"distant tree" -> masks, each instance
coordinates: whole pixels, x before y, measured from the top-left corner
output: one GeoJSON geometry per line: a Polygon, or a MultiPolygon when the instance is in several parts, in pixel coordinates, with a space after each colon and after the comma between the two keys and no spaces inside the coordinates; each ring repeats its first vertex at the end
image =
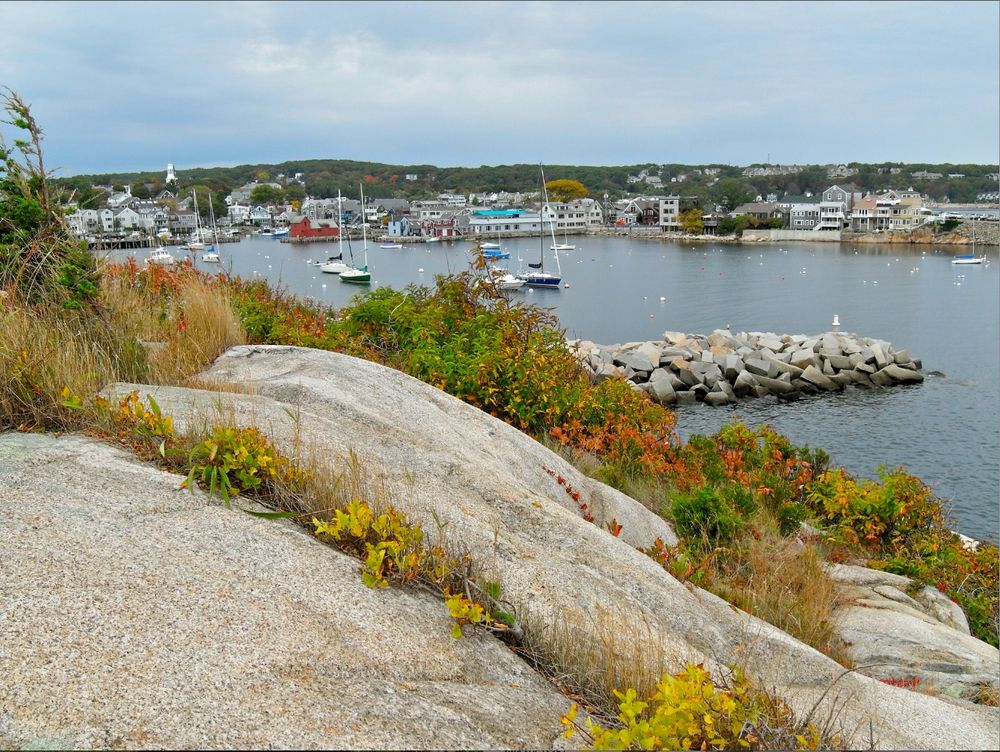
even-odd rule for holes
{"type": "Polygon", "coordinates": [[[142,199],[147,199],[151,197],[150,189],[147,187],[145,183],[139,182],[132,185],[131,192],[133,196],[142,199]]]}
{"type": "Polygon", "coordinates": [[[300,202],[306,198],[306,190],[300,183],[291,183],[284,189],[284,198],[288,201],[296,201],[300,202]]]}
{"type": "Polygon", "coordinates": [[[557,179],[546,182],[546,188],[551,200],[561,202],[566,202],[585,197],[588,195],[588,190],[583,184],[576,180],[564,179],[557,179]]]}
{"type": "Polygon", "coordinates": [[[251,190],[250,199],[251,203],[256,204],[272,204],[284,202],[285,193],[283,189],[266,184],[256,186],[251,190]]]}
{"type": "Polygon", "coordinates": [[[744,215],[733,217],[723,217],[719,223],[719,230],[720,234],[727,235],[733,234],[738,235],[742,234],[743,230],[750,226],[750,218],[744,215]]]}
{"type": "Polygon", "coordinates": [[[701,234],[704,229],[702,217],[702,211],[698,208],[692,208],[686,211],[681,212],[678,216],[682,230],[687,233],[696,234],[701,234]]]}
{"type": "Polygon", "coordinates": [[[751,201],[755,195],[752,191],[752,186],[742,179],[727,177],[721,179],[712,187],[711,196],[713,203],[720,205],[724,211],[730,211],[742,204],[751,201]]]}
{"type": "Polygon", "coordinates": [[[260,182],[265,182],[270,180],[270,175],[266,170],[261,170],[256,173],[256,179],[260,182]]]}

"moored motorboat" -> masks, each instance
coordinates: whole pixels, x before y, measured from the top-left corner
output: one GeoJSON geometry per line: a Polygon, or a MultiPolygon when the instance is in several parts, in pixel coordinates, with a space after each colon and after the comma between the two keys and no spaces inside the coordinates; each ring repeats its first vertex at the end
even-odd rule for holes
{"type": "Polygon", "coordinates": [[[159,247],[148,256],[145,260],[145,264],[150,265],[172,266],[176,263],[176,259],[163,247],[159,247]]]}

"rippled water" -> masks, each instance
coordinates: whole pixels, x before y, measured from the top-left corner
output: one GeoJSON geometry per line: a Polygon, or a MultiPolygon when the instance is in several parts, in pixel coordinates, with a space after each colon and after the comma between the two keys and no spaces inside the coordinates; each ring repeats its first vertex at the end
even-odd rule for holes
{"type": "MultiPolygon", "coordinates": [[[[700,404],[678,410],[679,434],[711,432],[736,415],[750,424],[767,422],[797,442],[827,449],[834,462],[859,475],[873,476],[878,465],[903,465],[929,483],[940,496],[950,500],[960,531],[972,536],[997,538],[1000,483],[1000,422],[998,415],[998,323],[1000,316],[997,252],[991,249],[987,266],[954,266],[947,248],[807,243],[744,245],[694,245],[622,238],[576,237],[577,250],[560,255],[566,288],[514,293],[538,305],[554,307],[568,335],[607,344],[661,338],[664,329],[703,334],[730,324],[732,330],[814,334],[830,330],[834,314],[839,315],[843,331],[880,338],[923,359],[924,370],[944,372],[920,385],[881,391],[850,391],[779,404],[772,398],[744,401],[732,408],[711,408],[700,404]]],[[[336,252],[336,244],[290,245],[264,237],[222,246],[223,267],[249,278],[256,274],[333,305],[344,305],[359,290],[306,264],[336,252]]],[[[465,269],[469,243],[441,243],[385,250],[369,246],[369,258],[376,286],[403,287],[412,282],[432,283],[434,274],[465,269]]],[[[525,261],[538,261],[539,240],[525,239],[505,243],[512,251],[511,269],[517,269],[519,251],[525,261]]],[[[547,271],[554,263],[545,241],[547,271]]]]}

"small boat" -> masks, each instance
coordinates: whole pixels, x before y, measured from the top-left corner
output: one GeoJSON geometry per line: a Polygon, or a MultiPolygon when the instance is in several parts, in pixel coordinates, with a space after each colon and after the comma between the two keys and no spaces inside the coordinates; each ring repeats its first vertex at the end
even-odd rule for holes
{"type": "Polygon", "coordinates": [[[428,243],[434,243],[439,242],[441,238],[438,236],[430,236],[426,238],[425,242],[428,243]]]}
{"type": "Polygon", "coordinates": [[[145,260],[145,264],[150,265],[172,266],[176,263],[176,259],[163,247],[159,247],[148,256],[145,260]]]}
{"type": "Polygon", "coordinates": [[[221,260],[219,254],[210,247],[210,250],[207,252],[202,254],[201,259],[203,262],[210,263],[220,263],[221,260]]]}
{"type": "Polygon", "coordinates": [[[379,245],[380,249],[400,249],[404,247],[402,244],[394,242],[385,242],[379,245]]]}
{"type": "Polygon", "coordinates": [[[519,278],[512,274],[508,270],[498,267],[489,267],[490,279],[497,289],[504,290],[512,290],[519,289],[526,284],[525,280],[519,278]]]}
{"type": "Polygon", "coordinates": [[[517,274],[517,278],[523,280],[530,287],[536,287],[558,289],[562,281],[557,244],[555,243],[554,228],[554,218],[550,224],[553,243],[550,249],[554,251],[558,274],[545,272],[544,267],[543,241],[544,237],[544,210],[548,203],[547,192],[545,186],[544,173],[540,164],[540,178],[544,202],[539,214],[540,224],[540,254],[539,263],[528,263],[530,271],[517,274]]]}
{"type": "Polygon", "coordinates": [[[510,259],[510,253],[499,248],[483,249],[483,256],[488,259],[510,259]]]}
{"type": "Polygon", "coordinates": [[[319,264],[320,271],[325,273],[336,274],[340,274],[351,269],[343,260],[342,254],[330,257],[326,261],[319,264]]]}
{"type": "Polygon", "coordinates": [[[550,246],[550,250],[557,251],[566,251],[575,250],[576,246],[572,244],[554,244],[550,246]]]}
{"type": "Polygon", "coordinates": [[[486,242],[481,242],[480,247],[484,250],[499,250],[501,247],[500,243],[486,242]]]}
{"type": "Polygon", "coordinates": [[[984,257],[977,257],[975,252],[976,238],[976,217],[973,217],[972,246],[972,253],[952,258],[951,263],[957,265],[981,264],[985,261],[984,257]]]}
{"type": "Polygon", "coordinates": [[[272,232],[272,237],[287,237],[289,234],[289,228],[284,227],[282,228],[275,228],[272,232]]]}
{"type": "Polygon", "coordinates": [[[273,229],[270,227],[263,227],[256,233],[262,236],[273,236],[273,229]]]}
{"type": "MultiPolygon", "coordinates": [[[[368,267],[366,227],[363,222],[362,228],[365,264],[360,267],[352,267],[340,273],[340,281],[353,284],[371,284],[371,275],[368,267]]],[[[338,190],[338,213],[342,218],[341,198],[338,190]]],[[[363,207],[364,203],[363,185],[361,187],[361,201],[363,207]]],[[[349,251],[351,255],[352,264],[354,263],[352,251],[349,246],[349,251]]],[[[398,247],[403,247],[397,244],[382,244],[398,247]]]]}

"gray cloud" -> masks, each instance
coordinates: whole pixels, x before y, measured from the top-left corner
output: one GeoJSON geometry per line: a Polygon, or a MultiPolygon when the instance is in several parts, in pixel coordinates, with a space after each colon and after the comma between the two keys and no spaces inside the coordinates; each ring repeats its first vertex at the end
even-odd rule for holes
{"type": "Polygon", "coordinates": [[[7,29],[0,53],[0,79],[28,100],[46,131],[49,160],[67,173],[158,168],[168,161],[184,166],[326,157],[447,165],[528,162],[627,164],[647,161],[744,163],[766,159],[788,162],[875,161],[992,162],[998,159],[998,8],[992,3],[550,3],[28,3],[0,3],[0,27],[7,29]]]}

